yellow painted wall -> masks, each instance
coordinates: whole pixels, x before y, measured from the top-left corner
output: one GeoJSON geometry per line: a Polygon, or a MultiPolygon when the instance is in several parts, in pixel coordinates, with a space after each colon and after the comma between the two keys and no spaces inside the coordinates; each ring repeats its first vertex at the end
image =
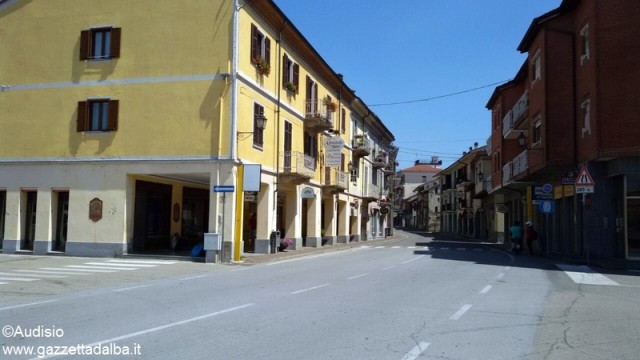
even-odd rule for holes
{"type": "Polygon", "coordinates": [[[3,145],[0,157],[164,156],[217,155],[222,147],[224,156],[228,151],[229,133],[228,114],[230,101],[229,87],[222,78],[213,79],[215,75],[230,72],[230,40],[232,16],[232,1],[192,0],[184,3],[166,0],[113,0],[109,1],[63,0],[55,1],[36,0],[16,2],[0,11],[0,83],[12,86],[0,94],[1,121],[0,141],[3,145]],[[108,97],[120,101],[118,130],[110,133],[76,133],[77,103],[92,97],[108,97]],[[104,25],[122,28],[121,56],[117,59],[98,61],[79,61],[80,32],[90,27],[104,25]],[[189,76],[209,76],[204,80],[169,81],[189,76]],[[19,87],[36,84],[45,88],[23,89],[19,87]]]}

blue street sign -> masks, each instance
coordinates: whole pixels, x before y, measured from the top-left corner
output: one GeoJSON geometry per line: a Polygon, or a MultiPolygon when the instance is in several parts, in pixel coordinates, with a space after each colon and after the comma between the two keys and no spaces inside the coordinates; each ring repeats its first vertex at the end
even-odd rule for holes
{"type": "Polygon", "coordinates": [[[214,186],[213,189],[214,192],[224,192],[222,193],[230,192],[234,192],[235,187],[232,185],[217,185],[219,186],[214,186]]]}
{"type": "Polygon", "coordinates": [[[539,207],[540,207],[540,211],[545,214],[550,214],[554,212],[554,202],[549,200],[543,200],[545,201],[541,201],[539,207]]]}

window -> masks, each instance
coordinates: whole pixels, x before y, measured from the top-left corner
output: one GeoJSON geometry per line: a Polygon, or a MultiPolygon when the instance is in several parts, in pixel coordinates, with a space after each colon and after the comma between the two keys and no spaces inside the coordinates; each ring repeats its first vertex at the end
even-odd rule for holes
{"type": "Polygon", "coordinates": [[[542,132],[541,131],[541,119],[539,115],[534,121],[533,138],[533,143],[538,145],[541,141],[542,132]]]}
{"type": "Polygon", "coordinates": [[[256,26],[252,24],[251,27],[251,62],[254,64],[260,64],[262,59],[268,64],[270,64],[270,39],[263,34],[256,26]]]}
{"type": "Polygon", "coordinates": [[[298,94],[299,90],[299,65],[295,63],[285,54],[283,57],[283,87],[289,91],[294,94],[298,94]]]}
{"type": "Polygon", "coordinates": [[[121,28],[105,27],[103,28],[97,28],[81,31],[80,47],[80,60],[94,60],[120,58],[121,28]]]}
{"type": "Polygon", "coordinates": [[[354,164],[353,163],[351,170],[350,168],[350,172],[351,182],[356,183],[357,183],[358,174],[359,166],[359,161],[354,164]]]}
{"type": "Polygon", "coordinates": [[[316,136],[310,133],[306,132],[304,132],[304,154],[314,158],[314,159],[317,158],[317,143],[316,136]]]}
{"type": "Polygon", "coordinates": [[[532,83],[539,79],[541,79],[541,64],[540,51],[538,51],[534,56],[532,60],[532,67],[533,79],[532,83]]]}
{"type": "Polygon", "coordinates": [[[318,100],[317,85],[308,75],[306,78],[306,114],[318,114],[318,100]]]}
{"type": "Polygon", "coordinates": [[[118,113],[119,101],[117,100],[105,99],[91,99],[93,100],[82,101],[78,103],[77,130],[79,132],[90,131],[102,131],[104,132],[117,130],[118,122],[118,113]]]}
{"type": "Polygon", "coordinates": [[[587,60],[589,59],[589,25],[587,24],[581,29],[580,33],[582,49],[581,50],[581,56],[580,61],[581,65],[587,60]]]}
{"type": "Polygon", "coordinates": [[[254,146],[262,148],[264,144],[264,129],[259,129],[257,123],[257,119],[264,118],[264,106],[254,103],[253,126],[253,144],[254,146]]]}
{"type": "Polygon", "coordinates": [[[346,133],[346,112],[345,108],[342,108],[341,111],[341,132],[342,134],[346,133]]]}
{"type": "Polygon", "coordinates": [[[591,100],[587,99],[581,104],[582,111],[583,123],[582,132],[581,130],[582,136],[583,139],[586,133],[591,134],[590,123],[590,101],[591,100]]]}
{"type": "Polygon", "coordinates": [[[427,181],[427,176],[422,176],[422,181],[423,183],[427,181]]]}

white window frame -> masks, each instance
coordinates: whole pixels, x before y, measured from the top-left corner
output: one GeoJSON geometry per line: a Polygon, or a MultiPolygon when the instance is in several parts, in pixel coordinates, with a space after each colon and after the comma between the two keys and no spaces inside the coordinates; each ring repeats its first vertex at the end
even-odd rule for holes
{"type": "Polygon", "coordinates": [[[584,139],[586,133],[591,134],[590,117],[590,99],[587,98],[586,100],[582,102],[581,107],[583,111],[583,126],[581,130],[582,139],[583,137],[584,139]]]}
{"type": "Polygon", "coordinates": [[[533,125],[534,123],[533,135],[534,133],[533,145],[540,145],[542,141],[542,132],[541,128],[542,122],[541,117],[539,114],[534,120],[533,125]]]}
{"type": "Polygon", "coordinates": [[[538,50],[532,58],[533,78],[532,82],[532,86],[536,81],[541,79],[542,77],[541,61],[541,57],[540,50],[538,50]]]}

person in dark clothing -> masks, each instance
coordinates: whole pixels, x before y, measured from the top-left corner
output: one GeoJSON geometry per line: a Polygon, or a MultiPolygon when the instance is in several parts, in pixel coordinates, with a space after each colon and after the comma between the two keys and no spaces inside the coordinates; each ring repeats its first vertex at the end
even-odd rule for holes
{"type": "Polygon", "coordinates": [[[527,221],[526,223],[525,234],[526,241],[528,250],[530,255],[534,255],[533,246],[533,242],[538,239],[538,235],[537,233],[533,227],[531,222],[527,221]]]}
{"type": "Polygon", "coordinates": [[[523,239],[523,229],[518,220],[516,220],[513,226],[511,226],[510,230],[510,234],[512,242],[513,247],[512,250],[514,254],[518,255],[521,253],[523,245],[522,241],[523,239]]]}

